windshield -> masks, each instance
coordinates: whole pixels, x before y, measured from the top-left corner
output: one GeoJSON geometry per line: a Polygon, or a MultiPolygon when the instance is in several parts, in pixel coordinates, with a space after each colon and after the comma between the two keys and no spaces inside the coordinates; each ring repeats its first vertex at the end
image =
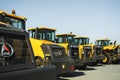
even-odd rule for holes
{"type": "Polygon", "coordinates": [[[40,32],[39,30],[38,35],[39,39],[52,41],[53,43],[55,40],[55,32],[46,32],[48,31],[44,32],[40,32]]]}
{"type": "Polygon", "coordinates": [[[108,40],[98,40],[97,43],[97,45],[107,46],[110,45],[110,41],[108,40]]]}
{"type": "Polygon", "coordinates": [[[81,44],[81,45],[85,44],[89,44],[89,39],[87,38],[75,38],[75,43],[77,44],[81,44]]]}
{"type": "Polygon", "coordinates": [[[58,43],[67,43],[65,42],[69,43],[72,43],[74,41],[73,36],[58,36],[57,39],[58,39],[58,43]]]}
{"type": "Polygon", "coordinates": [[[19,28],[25,30],[25,21],[21,19],[14,18],[9,16],[0,14],[0,19],[1,17],[0,21],[11,25],[17,28],[19,28]]]}
{"type": "Polygon", "coordinates": [[[55,31],[42,30],[38,29],[39,30],[29,30],[29,37],[32,38],[36,38],[42,40],[46,40],[54,42],[55,40],[55,31]]]}
{"type": "Polygon", "coordinates": [[[80,44],[89,44],[89,39],[87,38],[80,38],[80,44]]]}

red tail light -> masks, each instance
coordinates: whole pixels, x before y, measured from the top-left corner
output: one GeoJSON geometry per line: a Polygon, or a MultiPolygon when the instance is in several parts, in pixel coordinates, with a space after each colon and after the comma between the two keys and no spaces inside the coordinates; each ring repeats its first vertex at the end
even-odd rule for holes
{"type": "Polygon", "coordinates": [[[70,69],[71,70],[73,71],[74,70],[74,66],[71,66],[70,69]]]}

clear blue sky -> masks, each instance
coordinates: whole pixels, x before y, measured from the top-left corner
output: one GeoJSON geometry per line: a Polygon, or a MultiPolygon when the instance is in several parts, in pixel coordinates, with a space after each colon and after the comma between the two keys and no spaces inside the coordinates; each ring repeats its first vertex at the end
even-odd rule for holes
{"type": "Polygon", "coordinates": [[[103,38],[110,38],[112,41],[117,40],[117,43],[120,43],[120,0],[1,0],[0,5],[0,9],[1,9],[9,13],[11,13],[11,10],[14,9],[16,10],[16,15],[21,15],[27,17],[27,28],[32,27],[37,27],[41,25],[48,26],[46,27],[56,28],[57,30],[56,34],[57,33],[66,33],[73,32],[73,34],[74,34],[91,37],[90,38],[90,42],[94,42],[96,39],[103,38]]]}

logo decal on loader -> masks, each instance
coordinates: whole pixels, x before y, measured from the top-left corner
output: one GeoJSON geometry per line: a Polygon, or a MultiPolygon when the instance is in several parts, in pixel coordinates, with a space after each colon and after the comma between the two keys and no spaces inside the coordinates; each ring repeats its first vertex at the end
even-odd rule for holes
{"type": "Polygon", "coordinates": [[[0,51],[0,56],[5,57],[9,57],[13,55],[13,48],[10,44],[2,42],[1,44],[0,42],[1,53],[0,51]]]}

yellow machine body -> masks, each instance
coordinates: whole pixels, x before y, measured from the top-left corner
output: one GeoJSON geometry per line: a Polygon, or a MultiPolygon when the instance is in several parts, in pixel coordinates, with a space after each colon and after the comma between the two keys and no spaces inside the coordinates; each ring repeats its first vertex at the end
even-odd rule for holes
{"type": "Polygon", "coordinates": [[[68,48],[69,44],[67,43],[57,43],[57,45],[63,46],[65,48],[65,52],[68,54],[69,50],[68,48]]]}
{"type": "Polygon", "coordinates": [[[34,53],[35,57],[38,56],[42,58],[43,60],[45,56],[44,57],[44,53],[41,47],[43,43],[44,44],[54,44],[52,42],[44,40],[41,40],[30,38],[30,40],[34,53]]]}

